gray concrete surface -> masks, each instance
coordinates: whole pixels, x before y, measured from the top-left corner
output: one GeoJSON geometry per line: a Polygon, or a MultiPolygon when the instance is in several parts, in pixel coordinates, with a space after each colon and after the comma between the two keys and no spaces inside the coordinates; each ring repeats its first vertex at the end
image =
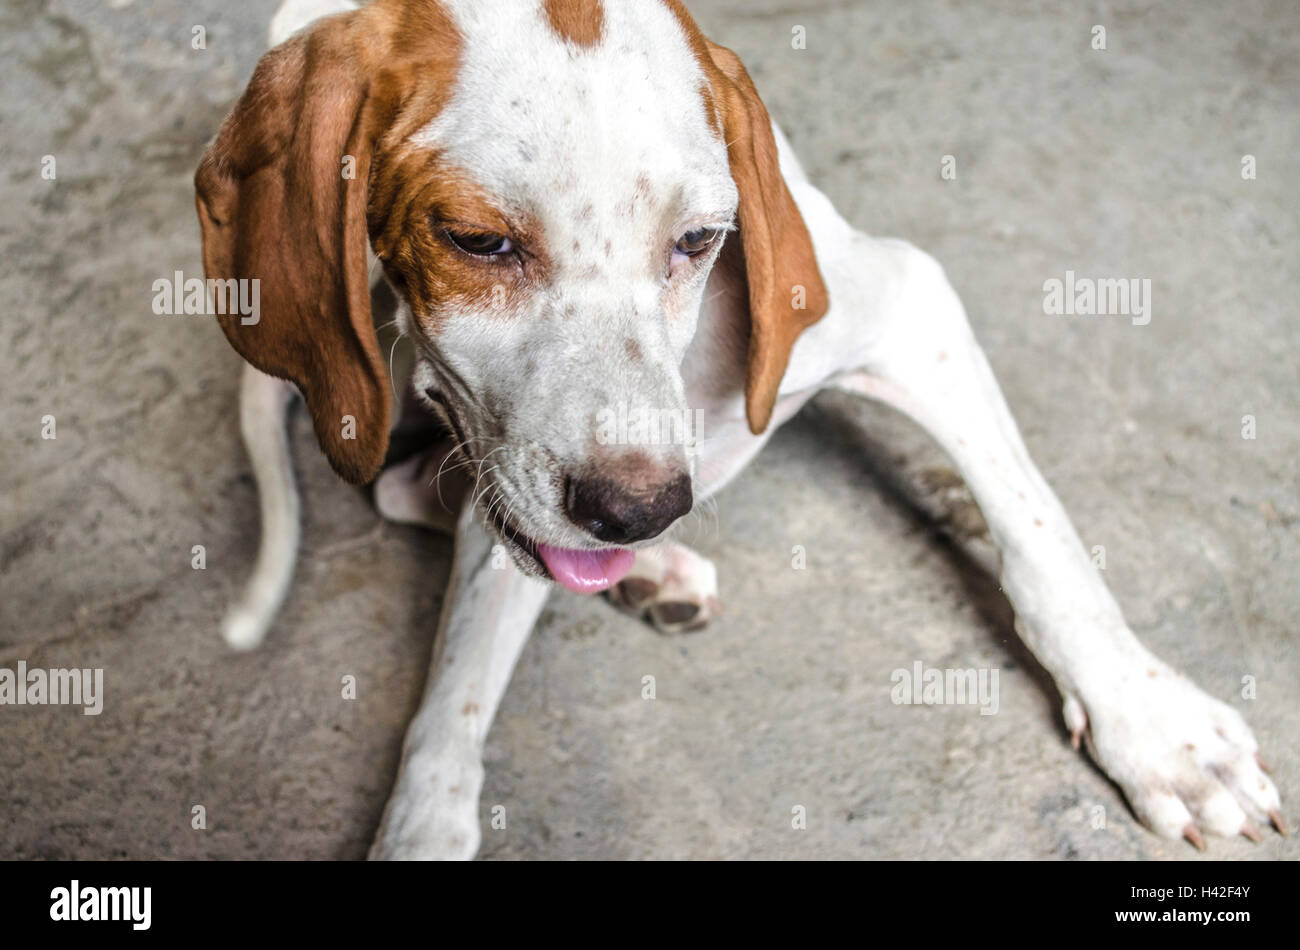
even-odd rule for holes
{"type": "MultiPolygon", "coordinates": [[[[421,688],[450,554],[445,538],[379,523],[365,495],[335,481],[300,415],[293,435],[306,508],[304,554],[291,598],[266,648],[246,657],[224,650],[215,623],[247,572],[257,533],[255,498],[235,419],[238,358],[205,318],[154,316],[151,282],[174,271],[201,272],[191,179],[199,154],[255,66],[275,0],[186,3],[5,0],[0,18],[3,347],[0,351],[0,666],[104,667],[108,697],[100,717],[56,707],[0,707],[0,857],[362,857],[393,779],[402,732],[421,688]],[[340,699],[340,677],[357,676],[358,699],[340,699]],[[192,25],[207,27],[207,50],[190,49],[192,25]],[[194,544],[206,546],[207,570],[190,569],[194,544]],[[57,417],[57,439],[40,438],[43,415],[57,417]],[[44,155],[56,156],[57,180],[41,180],[44,155]],[[206,808],[207,830],[191,829],[192,806],[206,808]]],[[[711,36],[740,51],[815,179],[859,227],[908,238],[937,255],[962,295],[1032,450],[1090,544],[1105,545],[1110,583],[1143,640],[1247,716],[1272,761],[1294,825],[1300,784],[1296,566],[1300,543],[1297,286],[1300,215],[1300,8],[1294,2],[813,2],[698,0],[692,5],[711,36]],[[1080,275],[1150,277],[1155,291],[1152,322],[1043,315],[1042,283],[1071,269],[1080,275]],[[1093,24],[1107,27],[1107,51],[1088,48],[1093,24]],[[940,179],[941,156],[956,156],[958,179],[940,179]],[[791,50],[792,26],[807,27],[808,49],[791,50]],[[1258,179],[1242,180],[1242,155],[1256,155],[1258,179]],[[1257,678],[1257,699],[1241,698],[1243,675],[1257,678]],[[1257,439],[1240,437],[1245,414],[1257,418],[1257,439]]],[[[484,858],[1197,858],[1190,846],[1160,841],[1137,826],[1113,785],[1066,744],[1055,694],[1015,641],[1005,603],[890,486],[942,461],[913,427],[875,408],[826,397],[787,427],[703,524],[697,545],[720,564],[726,615],[704,634],[667,639],[598,601],[556,595],[525,652],[489,741],[484,808],[507,806],[508,830],[485,832],[484,858]],[[1001,669],[1001,712],[891,704],[889,671],[914,663],[1001,669]],[[807,547],[808,569],[790,570],[792,546],[807,547]],[[656,676],[658,700],[641,700],[642,676],[656,676]],[[807,830],[790,829],[792,806],[807,807],[807,830]]],[[[1211,858],[1296,858],[1298,845],[1270,835],[1264,844],[1214,840],[1211,858]]]]}

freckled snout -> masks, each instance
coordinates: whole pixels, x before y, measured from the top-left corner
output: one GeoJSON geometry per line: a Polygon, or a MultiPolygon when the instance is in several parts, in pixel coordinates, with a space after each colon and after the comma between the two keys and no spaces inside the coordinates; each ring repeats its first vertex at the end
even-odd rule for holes
{"type": "Polygon", "coordinates": [[[691,479],[686,473],[650,479],[640,478],[620,478],[594,471],[585,475],[571,477],[566,481],[565,512],[575,525],[602,542],[623,545],[654,538],[691,510],[693,502],[691,479]]]}

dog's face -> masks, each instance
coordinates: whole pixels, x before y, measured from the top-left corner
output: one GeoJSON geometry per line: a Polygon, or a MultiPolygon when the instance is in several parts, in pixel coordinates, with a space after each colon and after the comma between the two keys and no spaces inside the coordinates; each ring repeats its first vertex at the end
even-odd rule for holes
{"type": "MultiPolygon", "coordinates": [[[[462,56],[450,95],[439,115],[378,162],[377,171],[435,185],[405,200],[399,226],[373,235],[374,246],[411,312],[403,330],[416,345],[416,391],[435,402],[449,418],[484,504],[521,566],[536,571],[564,551],[631,545],[654,537],[691,507],[689,440],[695,433],[680,370],[693,336],[707,277],[734,222],[739,199],[724,143],[710,126],[703,71],[668,9],[654,4],[607,7],[599,37],[580,46],[542,16],[501,29],[500,23],[462,24],[462,56]],[[655,45],[637,39],[662,35],[655,45]]],[[[399,217],[372,204],[372,220],[397,221],[399,217]]]]}
{"type": "Polygon", "coordinates": [[[445,413],[476,478],[484,509],[522,568],[584,590],[608,586],[632,559],[626,548],[654,537],[692,508],[689,443],[695,434],[680,370],[695,333],[708,274],[728,240],[742,243],[752,329],[745,400],[752,429],[764,428],[795,336],[827,308],[810,240],[781,176],[768,116],[735,56],[705,40],[676,0],[553,0],[523,5],[507,20],[495,3],[380,0],[356,13],[331,18],[269,53],[197,174],[208,276],[261,277],[263,328],[222,321],[230,340],[255,366],[297,382],[307,398],[322,446],[342,475],[358,482],[374,476],[386,446],[390,396],[369,318],[364,262],[366,236],[409,311],[401,328],[416,346],[416,390],[445,413]],[[353,438],[337,434],[341,416],[356,420],[353,438]]]}

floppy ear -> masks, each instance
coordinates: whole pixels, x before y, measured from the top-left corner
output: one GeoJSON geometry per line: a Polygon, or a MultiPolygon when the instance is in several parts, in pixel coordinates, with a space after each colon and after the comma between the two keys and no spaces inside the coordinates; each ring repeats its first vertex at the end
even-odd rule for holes
{"type": "Polygon", "coordinates": [[[381,468],[388,441],[391,395],[371,318],[366,253],[367,182],[371,164],[370,93],[364,54],[349,13],[324,20],[264,55],[244,94],[205,154],[195,178],[207,278],[258,280],[260,319],[244,325],[238,313],[217,317],[229,341],[245,359],[263,372],[295,382],[305,397],[321,447],[339,476],[355,484],[371,481],[381,468]]]}
{"type": "Polygon", "coordinates": [[[741,61],[732,51],[705,39],[712,67],[711,90],[727,145],[731,173],[739,193],[739,232],[746,266],[751,323],[746,386],[746,412],[750,430],[757,435],[766,429],[797,335],[824,315],[829,303],[808,230],[780,171],[777,148],[769,115],[741,61]]]}

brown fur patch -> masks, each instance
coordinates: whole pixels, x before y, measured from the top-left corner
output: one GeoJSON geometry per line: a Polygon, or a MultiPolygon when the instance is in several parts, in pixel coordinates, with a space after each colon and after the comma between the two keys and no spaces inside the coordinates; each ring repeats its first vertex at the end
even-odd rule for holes
{"type": "Polygon", "coordinates": [[[602,0],[545,0],[544,9],[551,27],[561,38],[580,47],[591,47],[599,44],[603,38],[604,16],[602,0]]]}
{"type": "Polygon", "coordinates": [[[517,302],[526,282],[547,280],[551,261],[542,243],[540,224],[529,216],[502,208],[492,200],[467,172],[447,162],[438,152],[404,143],[389,156],[383,173],[374,177],[371,207],[371,241],[387,273],[402,289],[417,322],[427,333],[437,333],[448,307],[472,307],[486,314],[509,312],[517,302]],[[526,254],[485,258],[475,257],[456,248],[446,237],[446,231],[507,235],[526,254]]]}
{"type": "Polygon", "coordinates": [[[405,203],[390,201],[378,209],[374,197],[405,192],[396,179],[393,146],[436,115],[452,92],[461,38],[436,0],[379,0],[357,11],[326,17],[266,54],[194,176],[207,277],[260,280],[261,320],[244,326],[237,315],[219,320],[230,343],[246,360],[266,373],[295,382],[305,396],[322,449],[339,475],[358,484],[377,475],[387,448],[391,401],[390,385],[371,319],[366,254],[366,232],[385,233],[389,215],[410,210],[405,203]]]}

